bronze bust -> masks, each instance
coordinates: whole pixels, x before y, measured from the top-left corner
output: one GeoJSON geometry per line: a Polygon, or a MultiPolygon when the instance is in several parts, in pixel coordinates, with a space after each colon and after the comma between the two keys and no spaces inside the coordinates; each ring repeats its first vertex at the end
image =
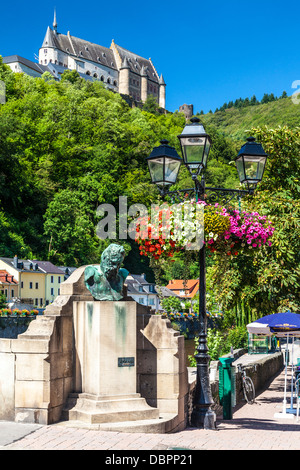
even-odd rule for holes
{"type": "Polygon", "coordinates": [[[111,244],[103,251],[101,256],[100,265],[93,265],[85,267],[85,285],[92,294],[95,300],[121,300],[123,297],[123,288],[124,282],[129,272],[125,269],[120,267],[125,257],[125,250],[121,245],[111,244]]]}

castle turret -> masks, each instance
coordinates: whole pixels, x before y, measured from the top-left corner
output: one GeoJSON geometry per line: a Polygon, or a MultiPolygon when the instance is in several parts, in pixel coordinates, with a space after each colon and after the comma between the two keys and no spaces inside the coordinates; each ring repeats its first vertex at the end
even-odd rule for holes
{"type": "Polygon", "coordinates": [[[141,71],[141,101],[144,102],[147,100],[148,94],[148,79],[146,70],[144,66],[142,66],[141,71]]]}
{"type": "Polygon", "coordinates": [[[159,106],[164,109],[165,109],[166,95],[166,85],[162,73],[159,79],[159,106]]]}
{"type": "Polygon", "coordinates": [[[122,94],[129,95],[130,93],[129,85],[130,83],[130,69],[126,55],[119,71],[119,93],[122,94]]]}

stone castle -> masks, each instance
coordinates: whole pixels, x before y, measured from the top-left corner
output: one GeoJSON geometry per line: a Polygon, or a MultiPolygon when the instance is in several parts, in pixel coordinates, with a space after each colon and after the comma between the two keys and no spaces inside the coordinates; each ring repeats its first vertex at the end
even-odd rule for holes
{"type": "Polygon", "coordinates": [[[107,88],[124,95],[130,96],[134,101],[145,102],[150,94],[154,97],[160,108],[166,109],[166,86],[163,76],[158,74],[150,58],[146,59],[118,45],[112,40],[110,49],[73,36],[68,31],[66,35],[59,33],[57,28],[56,13],[54,14],[53,29],[48,26],[44,40],[39,52],[38,64],[16,55],[2,58],[4,62],[15,72],[21,72],[40,77],[46,71],[51,73],[56,80],[60,80],[60,77],[65,70],[76,70],[80,76],[88,80],[98,80],[103,82],[107,88]]]}

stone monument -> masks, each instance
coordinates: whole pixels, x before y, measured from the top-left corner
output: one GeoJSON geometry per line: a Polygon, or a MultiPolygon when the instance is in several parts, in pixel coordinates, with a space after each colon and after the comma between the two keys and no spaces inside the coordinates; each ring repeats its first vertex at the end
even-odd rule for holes
{"type": "Polygon", "coordinates": [[[155,315],[150,307],[142,306],[127,296],[125,280],[127,272],[120,267],[124,256],[124,249],[112,243],[102,254],[100,265],[79,267],[61,286],[60,294],[44,313],[31,322],[27,331],[19,335],[17,339],[0,339],[0,369],[6,372],[2,377],[0,373],[0,399],[4,400],[0,410],[0,419],[49,424],[64,420],[74,426],[91,426],[95,429],[141,432],[171,432],[184,429],[187,425],[188,409],[188,380],[183,336],[171,328],[171,322],[160,315],[155,315]]]}

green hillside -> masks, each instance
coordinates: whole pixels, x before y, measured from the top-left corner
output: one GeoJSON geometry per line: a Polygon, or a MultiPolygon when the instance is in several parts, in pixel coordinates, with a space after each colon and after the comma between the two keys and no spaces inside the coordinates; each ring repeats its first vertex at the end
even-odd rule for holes
{"type": "Polygon", "coordinates": [[[238,108],[233,107],[225,110],[206,114],[201,116],[202,123],[209,125],[214,125],[218,130],[226,136],[230,137],[235,140],[240,142],[244,141],[246,135],[245,131],[255,127],[259,127],[266,126],[272,128],[285,125],[291,128],[299,127],[300,121],[300,105],[293,104],[291,97],[281,99],[263,104],[238,108]]]}

